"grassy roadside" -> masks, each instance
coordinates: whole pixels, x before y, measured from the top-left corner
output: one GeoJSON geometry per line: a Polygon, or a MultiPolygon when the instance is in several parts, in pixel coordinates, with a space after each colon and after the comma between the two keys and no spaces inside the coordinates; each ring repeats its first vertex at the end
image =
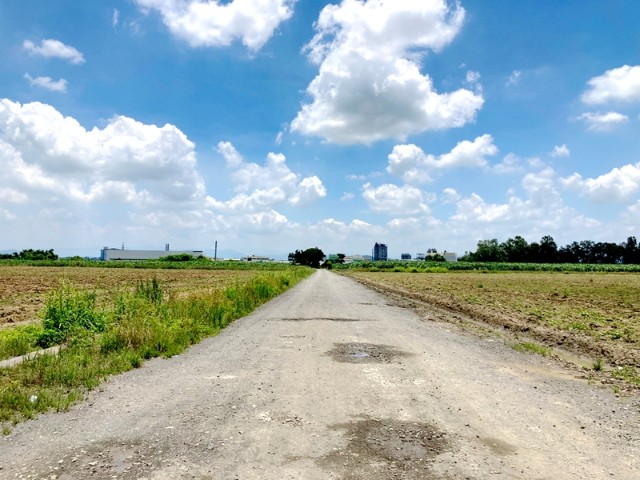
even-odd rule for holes
{"type": "Polygon", "coordinates": [[[345,273],[372,287],[441,308],[490,325],[521,339],[516,344],[518,349],[547,355],[555,348],[592,358],[593,363],[589,373],[600,376],[602,380],[614,379],[636,388],[640,387],[640,276],[634,273],[557,272],[451,272],[429,273],[383,272],[358,271],[354,269],[345,273]]]}
{"type": "Polygon", "coordinates": [[[64,410],[109,376],[139,367],[145,359],[160,356],[169,357],[177,354],[208,336],[214,335],[232,321],[249,313],[258,306],[281,293],[309,275],[313,271],[305,268],[289,268],[281,271],[261,272],[223,288],[179,296],[166,295],[157,279],[140,282],[134,290],[114,292],[112,296],[98,301],[94,292],[63,285],[48,297],[42,324],[12,330],[9,341],[5,338],[0,344],[13,346],[33,342],[42,348],[63,343],[67,347],[57,355],[42,355],[13,367],[0,369],[0,422],[4,433],[9,433],[10,425],[49,410],[64,410]]]}

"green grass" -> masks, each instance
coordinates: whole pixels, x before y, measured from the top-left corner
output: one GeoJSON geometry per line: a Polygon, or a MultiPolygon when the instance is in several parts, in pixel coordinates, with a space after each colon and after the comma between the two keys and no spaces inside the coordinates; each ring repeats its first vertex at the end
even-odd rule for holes
{"type": "Polygon", "coordinates": [[[0,360],[22,355],[38,349],[38,342],[45,329],[40,325],[28,325],[26,326],[19,326],[12,328],[7,328],[0,330],[0,360]]]}
{"type": "Polygon", "coordinates": [[[177,298],[164,295],[156,279],[140,284],[134,291],[114,292],[111,298],[98,305],[91,292],[73,289],[65,285],[50,294],[44,314],[43,327],[28,334],[33,338],[45,339],[48,346],[54,338],[64,343],[67,347],[55,355],[40,355],[14,367],[0,369],[0,426],[7,426],[50,410],[63,411],[83,397],[86,391],[94,388],[109,376],[139,367],[145,359],[161,356],[168,357],[178,354],[204,338],[215,334],[234,320],[249,313],[258,306],[292,286],[311,273],[310,268],[289,268],[285,271],[260,272],[245,281],[240,281],[228,288],[177,298]]]}
{"type": "Polygon", "coordinates": [[[548,348],[535,343],[529,342],[522,342],[515,344],[512,348],[518,351],[523,352],[528,352],[537,354],[543,356],[549,356],[552,350],[548,348]]]}

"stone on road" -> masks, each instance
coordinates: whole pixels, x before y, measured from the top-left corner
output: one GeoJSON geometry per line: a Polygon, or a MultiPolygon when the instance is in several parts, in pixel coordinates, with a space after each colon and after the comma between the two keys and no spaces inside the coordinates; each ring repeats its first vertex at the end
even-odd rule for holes
{"type": "Polygon", "coordinates": [[[68,412],[47,414],[15,426],[11,434],[0,439],[0,478],[111,479],[435,479],[637,479],[640,468],[640,439],[637,396],[616,397],[611,390],[581,381],[549,359],[515,351],[496,339],[465,333],[454,326],[421,318],[414,312],[390,304],[387,298],[351,280],[327,271],[319,271],[294,288],[181,355],[146,362],[142,368],[114,377],[68,412]]]}

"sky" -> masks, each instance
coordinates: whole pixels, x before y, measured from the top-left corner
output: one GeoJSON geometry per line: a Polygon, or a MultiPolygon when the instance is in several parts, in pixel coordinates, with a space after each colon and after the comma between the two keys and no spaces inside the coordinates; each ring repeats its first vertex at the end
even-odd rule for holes
{"type": "Polygon", "coordinates": [[[284,259],[290,251],[319,246],[325,253],[370,254],[375,242],[387,243],[392,258],[433,249],[461,253],[475,250],[478,240],[522,236],[530,243],[550,234],[560,246],[579,240],[622,242],[629,236],[640,236],[640,4],[637,0],[458,0],[348,0],[329,2],[314,0],[124,0],[80,2],[76,0],[0,0],[0,250],[53,249],[59,254],[97,256],[103,246],[148,249],[201,250],[212,255],[216,240],[220,256],[265,255],[284,259]]]}

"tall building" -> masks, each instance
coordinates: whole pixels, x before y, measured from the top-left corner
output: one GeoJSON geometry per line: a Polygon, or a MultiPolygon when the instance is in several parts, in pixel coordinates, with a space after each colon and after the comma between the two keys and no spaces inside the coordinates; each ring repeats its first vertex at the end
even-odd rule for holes
{"type": "Polygon", "coordinates": [[[387,249],[387,245],[385,244],[379,243],[375,243],[372,254],[373,260],[374,261],[386,261],[388,256],[387,249]]]}

